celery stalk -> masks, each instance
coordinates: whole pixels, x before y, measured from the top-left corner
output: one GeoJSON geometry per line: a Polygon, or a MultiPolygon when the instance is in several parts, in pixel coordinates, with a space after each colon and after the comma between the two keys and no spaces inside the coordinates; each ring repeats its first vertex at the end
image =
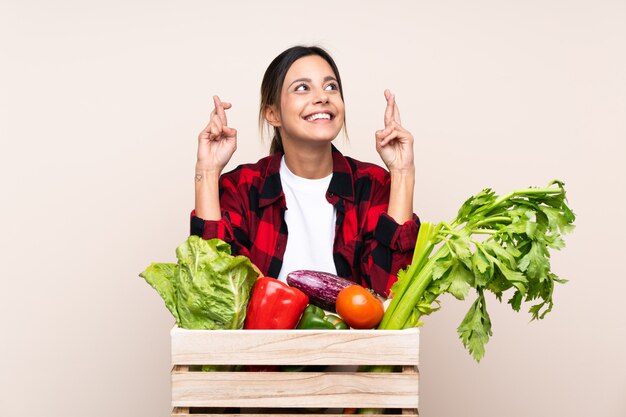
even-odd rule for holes
{"type": "Polygon", "coordinates": [[[533,320],[543,318],[553,307],[552,295],[555,283],[566,282],[550,271],[550,249],[560,250],[564,245],[562,235],[573,230],[574,214],[567,205],[564,184],[559,181],[553,181],[543,188],[523,188],[499,197],[489,188],[467,199],[452,222],[441,222],[436,225],[426,222],[421,224],[411,263],[408,268],[399,272],[397,282],[390,288],[393,298],[380,324],[379,329],[395,330],[420,325],[419,318],[436,310],[431,305],[442,293],[449,293],[460,300],[465,299],[470,289],[474,289],[478,296],[457,330],[465,346],[478,362],[484,354],[484,347],[491,334],[491,323],[486,308],[484,290],[492,291],[500,301],[507,289],[514,293],[508,302],[515,311],[519,311],[523,301],[540,301],[529,309],[533,320]]]}

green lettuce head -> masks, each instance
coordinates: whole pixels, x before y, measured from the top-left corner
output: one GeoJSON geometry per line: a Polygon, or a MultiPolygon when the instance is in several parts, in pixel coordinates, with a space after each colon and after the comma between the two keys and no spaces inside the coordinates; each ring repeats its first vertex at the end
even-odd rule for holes
{"type": "Polygon", "coordinates": [[[167,307],[176,319],[179,327],[189,329],[242,329],[251,290],[259,274],[255,270],[250,260],[244,256],[232,256],[230,244],[218,239],[205,240],[197,236],[190,236],[187,241],[176,249],[178,264],[154,263],[140,274],[163,298],[167,307]]]}

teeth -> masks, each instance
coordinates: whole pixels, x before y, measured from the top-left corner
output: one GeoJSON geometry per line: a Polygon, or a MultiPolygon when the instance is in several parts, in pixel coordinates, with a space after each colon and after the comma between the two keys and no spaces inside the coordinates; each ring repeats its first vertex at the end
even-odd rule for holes
{"type": "Polygon", "coordinates": [[[313,121],[319,119],[325,119],[330,120],[331,118],[330,114],[326,113],[316,113],[306,118],[307,121],[313,121]]]}

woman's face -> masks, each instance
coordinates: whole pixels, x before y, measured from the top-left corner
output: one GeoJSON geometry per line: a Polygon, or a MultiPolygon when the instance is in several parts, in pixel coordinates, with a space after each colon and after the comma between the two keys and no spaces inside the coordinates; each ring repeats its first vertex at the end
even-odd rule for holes
{"type": "Polygon", "coordinates": [[[294,62],[287,72],[283,83],[280,100],[281,106],[278,124],[283,142],[289,141],[298,142],[306,141],[325,142],[331,141],[336,137],[343,126],[344,120],[344,105],[335,75],[331,67],[321,56],[311,55],[299,59],[294,62]]]}

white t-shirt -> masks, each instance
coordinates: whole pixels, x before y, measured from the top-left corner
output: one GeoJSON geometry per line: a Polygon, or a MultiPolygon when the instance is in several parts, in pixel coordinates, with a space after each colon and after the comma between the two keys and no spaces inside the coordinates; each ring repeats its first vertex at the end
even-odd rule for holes
{"type": "Polygon", "coordinates": [[[288,237],[281,270],[278,277],[280,281],[285,281],[288,273],[295,270],[308,269],[327,272],[336,274],[336,269],[333,258],[333,246],[335,234],[336,211],[333,205],[327,201],[326,194],[333,174],[321,179],[308,179],[296,176],[287,168],[283,156],[281,160],[280,171],[281,182],[286,201],[285,221],[287,225],[288,237]]]}

